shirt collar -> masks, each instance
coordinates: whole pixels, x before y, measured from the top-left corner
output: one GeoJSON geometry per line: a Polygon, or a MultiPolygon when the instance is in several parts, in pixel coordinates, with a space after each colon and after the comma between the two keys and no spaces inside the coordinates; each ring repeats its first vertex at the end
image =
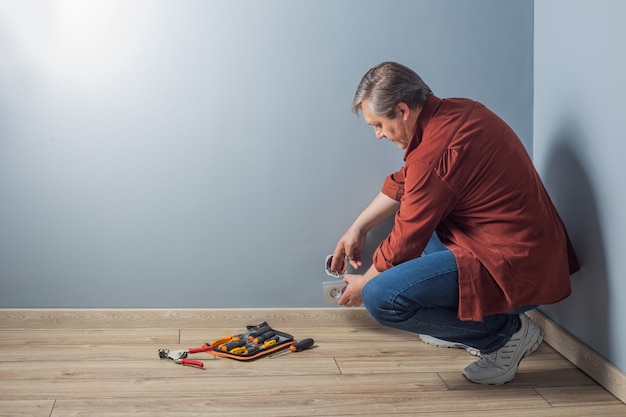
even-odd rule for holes
{"type": "Polygon", "coordinates": [[[408,144],[403,157],[405,161],[410,153],[417,148],[422,141],[422,137],[425,127],[432,118],[441,104],[442,100],[431,93],[427,98],[423,106],[416,122],[416,126],[413,135],[408,144]]]}

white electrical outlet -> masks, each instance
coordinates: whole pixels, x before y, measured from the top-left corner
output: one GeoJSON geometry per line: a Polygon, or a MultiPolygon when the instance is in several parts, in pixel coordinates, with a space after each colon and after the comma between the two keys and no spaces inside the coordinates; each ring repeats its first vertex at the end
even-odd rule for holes
{"type": "Polygon", "coordinates": [[[334,281],[326,281],[322,283],[325,300],[327,304],[338,304],[338,300],[342,297],[343,292],[347,286],[347,282],[336,280],[334,281]]]}

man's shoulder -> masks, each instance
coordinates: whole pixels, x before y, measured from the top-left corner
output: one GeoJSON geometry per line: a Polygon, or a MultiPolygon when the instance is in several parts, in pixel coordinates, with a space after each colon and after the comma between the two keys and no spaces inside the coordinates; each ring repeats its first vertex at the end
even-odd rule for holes
{"type": "Polygon", "coordinates": [[[504,122],[492,111],[479,101],[467,98],[446,98],[442,99],[437,99],[437,106],[433,110],[425,124],[425,130],[430,134],[438,135],[442,133],[449,134],[445,128],[451,129],[455,131],[468,123],[474,125],[474,129],[479,128],[492,128],[494,124],[500,124],[504,122]]]}
{"type": "Polygon", "coordinates": [[[474,112],[475,106],[485,107],[473,100],[465,98],[450,98],[440,99],[436,98],[436,101],[431,102],[432,107],[427,111],[423,123],[424,140],[436,138],[443,136],[450,138],[474,112]]]}
{"type": "Polygon", "coordinates": [[[455,97],[449,98],[440,99],[440,105],[435,115],[454,114],[465,114],[470,111],[477,107],[482,108],[486,108],[481,103],[471,99],[467,98],[460,98],[455,97]]]}

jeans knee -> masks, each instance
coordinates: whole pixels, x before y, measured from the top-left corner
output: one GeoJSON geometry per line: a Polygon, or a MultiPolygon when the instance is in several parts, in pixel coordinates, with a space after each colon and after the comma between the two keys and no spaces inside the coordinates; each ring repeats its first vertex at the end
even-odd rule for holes
{"type": "Polygon", "coordinates": [[[362,290],[361,297],[363,304],[366,308],[374,302],[376,297],[373,296],[374,289],[372,288],[371,281],[367,282],[369,283],[366,283],[362,290]]]}
{"type": "Polygon", "coordinates": [[[377,284],[375,279],[373,279],[364,286],[361,296],[363,304],[370,315],[378,322],[384,325],[388,325],[389,318],[388,316],[389,309],[385,308],[385,300],[387,300],[387,296],[385,287],[377,284]]]}

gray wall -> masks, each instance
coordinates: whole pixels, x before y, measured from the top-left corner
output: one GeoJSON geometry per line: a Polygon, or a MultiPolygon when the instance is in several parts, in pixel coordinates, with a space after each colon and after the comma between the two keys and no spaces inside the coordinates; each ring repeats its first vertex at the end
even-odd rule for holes
{"type": "MultiPolygon", "coordinates": [[[[300,307],[324,305],[321,289],[323,260],[352,220],[380,189],[384,176],[402,165],[402,152],[389,143],[376,141],[370,128],[350,113],[352,95],[362,74],[375,63],[388,59],[405,63],[419,72],[439,96],[464,96],[483,101],[513,126],[530,149],[532,130],[533,4],[531,0],[450,0],[184,1],[30,1],[0,1],[0,307],[300,307]]],[[[386,231],[385,225],[372,236],[369,252],[386,231]]]]}
{"type": "Polygon", "coordinates": [[[626,154],[626,137],[623,126],[626,108],[623,101],[626,94],[626,51],[624,44],[626,33],[622,18],[626,15],[626,3],[618,0],[586,1],[555,0],[535,3],[535,50],[534,161],[567,225],[582,264],[582,270],[573,277],[573,295],[564,302],[542,309],[554,320],[626,373],[626,356],[623,349],[626,344],[626,304],[623,299],[626,294],[626,267],[623,262],[626,245],[626,219],[623,208],[626,204],[626,165],[623,159],[626,154]]]}

